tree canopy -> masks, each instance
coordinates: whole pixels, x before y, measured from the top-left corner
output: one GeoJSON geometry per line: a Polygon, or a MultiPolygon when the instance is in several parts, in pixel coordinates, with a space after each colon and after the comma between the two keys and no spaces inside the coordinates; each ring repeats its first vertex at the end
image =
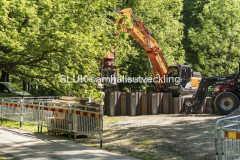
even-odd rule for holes
{"type": "Polygon", "coordinates": [[[73,0],[69,1],[65,0],[61,1],[57,0],[53,1],[49,1],[45,0],[41,1],[11,0],[13,1],[1,0],[0,17],[0,65],[2,69],[18,77],[33,78],[40,84],[50,85],[60,92],[70,93],[73,89],[73,85],[61,85],[59,78],[60,75],[83,75],[94,76],[98,69],[100,61],[111,45],[110,44],[114,22],[111,18],[112,11],[107,10],[113,3],[108,3],[108,1],[83,1],[73,0]]]}
{"type": "Polygon", "coordinates": [[[205,75],[217,75],[222,74],[233,73],[238,67],[237,59],[240,59],[240,53],[239,49],[240,39],[239,35],[240,33],[240,16],[240,2],[237,0],[229,0],[225,1],[217,0],[213,0],[203,6],[202,12],[198,13],[198,19],[200,20],[200,24],[194,28],[189,28],[188,34],[190,41],[189,47],[193,50],[195,55],[197,55],[197,69],[205,75]]]}
{"type": "MultiPolygon", "coordinates": [[[[132,8],[135,15],[142,20],[147,29],[152,31],[152,35],[156,40],[161,48],[167,63],[170,65],[187,62],[193,65],[194,69],[201,72],[205,75],[215,75],[223,73],[232,73],[237,67],[236,59],[240,59],[239,47],[240,3],[238,0],[228,0],[224,1],[218,0],[171,0],[154,0],[150,1],[140,0],[95,0],[91,1],[83,0],[0,0],[0,68],[11,75],[16,79],[23,79],[30,80],[37,84],[43,85],[51,88],[55,90],[60,94],[76,94],[80,85],[79,83],[60,83],[60,75],[69,75],[72,79],[74,75],[85,75],[89,77],[94,77],[98,74],[101,60],[110,51],[115,51],[116,57],[115,61],[118,66],[118,76],[125,75],[133,77],[138,76],[146,77],[151,75],[149,62],[141,46],[127,34],[119,37],[113,36],[116,31],[114,24],[120,10],[124,8],[132,8]]],[[[119,90],[135,90],[143,84],[119,84],[119,90]]],[[[88,89],[91,91],[95,84],[88,83],[88,89]]]]}

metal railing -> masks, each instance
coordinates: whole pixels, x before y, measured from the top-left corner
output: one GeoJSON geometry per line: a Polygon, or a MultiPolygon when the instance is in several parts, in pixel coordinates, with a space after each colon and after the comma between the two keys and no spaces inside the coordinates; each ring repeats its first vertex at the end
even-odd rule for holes
{"type": "Polygon", "coordinates": [[[98,107],[85,105],[75,104],[61,103],[53,102],[54,97],[43,97],[45,98],[39,97],[21,98],[15,97],[17,98],[0,98],[0,113],[1,123],[3,123],[3,119],[6,119],[20,122],[20,127],[22,127],[22,123],[25,122],[33,124],[38,126],[38,132],[42,132],[42,127],[46,127],[48,131],[56,132],[58,131],[67,132],[70,138],[73,133],[76,134],[85,135],[92,138],[96,138],[100,140],[100,148],[102,148],[103,132],[103,116],[104,116],[102,107],[98,107]]]}
{"type": "Polygon", "coordinates": [[[215,141],[216,159],[219,160],[239,160],[240,158],[240,115],[238,115],[236,116],[228,117],[220,119],[216,122],[215,131],[215,141]]]}

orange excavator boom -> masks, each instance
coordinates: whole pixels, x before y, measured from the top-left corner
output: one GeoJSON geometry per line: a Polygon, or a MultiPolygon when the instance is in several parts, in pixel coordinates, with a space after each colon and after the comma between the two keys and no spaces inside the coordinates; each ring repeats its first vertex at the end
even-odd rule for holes
{"type": "Polygon", "coordinates": [[[152,72],[156,83],[157,90],[159,93],[160,89],[160,85],[164,86],[166,89],[166,85],[165,81],[159,84],[159,78],[157,74],[161,77],[165,78],[166,74],[167,76],[169,71],[168,66],[165,60],[161,51],[161,49],[157,43],[151,35],[151,32],[146,29],[143,24],[142,21],[137,19],[132,12],[132,8],[128,8],[120,11],[120,15],[124,18],[118,19],[116,22],[116,26],[117,24],[119,30],[130,34],[143,48],[150,61],[151,65],[152,72]],[[131,27],[127,27],[127,23],[131,23],[131,27]]]}

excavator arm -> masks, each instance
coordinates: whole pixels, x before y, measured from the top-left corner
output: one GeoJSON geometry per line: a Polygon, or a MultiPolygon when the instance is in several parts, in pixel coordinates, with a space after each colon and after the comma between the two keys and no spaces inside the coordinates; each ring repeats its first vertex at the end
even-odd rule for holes
{"type": "Polygon", "coordinates": [[[151,32],[148,31],[144,26],[141,20],[138,20],[134,15],[131,8],[127,8],[120,11],[120,16],[121,14],[122,18],[117,20],[116,23],[118,27],[118,30],[128,33],[142,46],[148,57],[150,61],[152,73],[153,73],[154,79],[156,83],[156,87],[158,92],[160,91],[160,85],[165,87],[166,90],[166,84],[167,83],[163,82],[159,84],[158,76],[156,73],[156,71],[159,75],[159,76],[165,78],[169,71],[168,66],[165,60],[161,51],[161,49],[154,39],[155,38],[151,37],[151,32]],[[130,25],[126,24],[130,23],[132,27],[126,27],[130,25]],[[123,14],[124,15],[126,16],[124,18],[123,14]]]}

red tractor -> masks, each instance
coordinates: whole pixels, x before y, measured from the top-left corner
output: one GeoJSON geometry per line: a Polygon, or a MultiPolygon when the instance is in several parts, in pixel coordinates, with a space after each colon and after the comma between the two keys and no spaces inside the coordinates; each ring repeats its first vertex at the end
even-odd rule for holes
{"type": "Polygon", "coordinates": [[[208,86],[213,85],[218,86],[214,91],[212,98],[215,108],[217,108],[218,109],[220,113],[225,115],[230,113],[240,106],[240,60],[238,60],[239,66],[239,70],[237,74],[232,74],[224,75],[213,77],[203,77],[201,81],[198,89],[196,94],[193,98],[194,100],[192,104],[188,103],[186,107],[186,113],[193,113],[197,111],[203,104],[205,100],[208,90],[208,86]]]}
{"type": "Polygon", "coordinates": [[[216,88],[215,89],[212,98],[213,98],[215,107],[219,110],[220,113],[224,114],[228,114],[232,112],[234,110],[240,106],[240,86],[239,75],[237,79],[236,77],[236,82],[234,79],[229,81],[227,81],[227,85],[221,85],[216,88]]]}

